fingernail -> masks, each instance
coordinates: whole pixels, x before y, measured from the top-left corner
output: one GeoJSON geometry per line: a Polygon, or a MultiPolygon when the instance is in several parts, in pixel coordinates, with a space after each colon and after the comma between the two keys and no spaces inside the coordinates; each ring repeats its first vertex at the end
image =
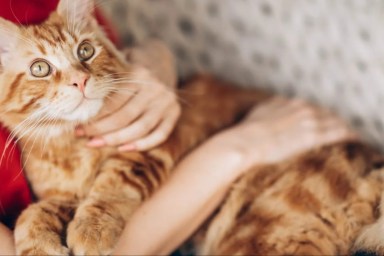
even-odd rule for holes
{"type": "Polygon", "coordinates": [[[124,152],[125,151],[132,151],[136,150],[136,146],[133,144],[129,144],[125,145],[118,147],[118,151],[124,152]]]}
{"type": "Polygon", "coordinates": [[[84,136],[85,136],[85,132],[83,128],[79,127],[78,126],[75,130],[75,135],[79,137],[84,136]]]}
{"type": "Polygon", "coordinates": [[[106,145],[105,141],[103,139],[99,138],[95,139],[93,139],[87,143],[87,146],[92,147],[101,147],[106,145]]]}

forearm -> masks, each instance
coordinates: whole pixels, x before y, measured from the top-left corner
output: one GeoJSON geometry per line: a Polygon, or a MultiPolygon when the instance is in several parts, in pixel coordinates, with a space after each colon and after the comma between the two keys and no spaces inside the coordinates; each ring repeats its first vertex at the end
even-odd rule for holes
{"type": "Polygon", "coordinates": [[[12,232],[8,229],[1,223],[0,224],[0,255],[15,255],[14,241],[13,239],[12,232]]]}
{"type": "Polygon", "coordinates": [[[144,67],[148,70],[158,79],[163,83],[170,88],[175,88],[177,81],[177,74],[175,60],[173,54],[165,44],[158,40],[152,40],[126,50],[126,57],[132,64],[136,64],[144,67]]]}
{"type": "Polygon", "coordinates": [[[242,157],[233,152],[223,150],[214,142],[210,141],[194,151],[181,162],[176,168],[174,174],[166,184],[148,201],[135,212],[125,229],[114,254],[149,255],[168,254],[178,246],[194,232],[219,204],[232,183],[237,177],[242,167],[242,157]]]}

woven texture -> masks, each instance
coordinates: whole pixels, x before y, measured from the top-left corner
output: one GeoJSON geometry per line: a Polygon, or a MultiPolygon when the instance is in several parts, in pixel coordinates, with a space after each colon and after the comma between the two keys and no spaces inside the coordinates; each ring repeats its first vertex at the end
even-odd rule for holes
{"type": "Polygon", "coordinates": [[[198,71],[207,71],[245,86],[254,86],[271,89],[279,93],[301,97],[334,110],[351,122],[372,143],[384,147],[384,113],[380,113],[384,106],[384,1],[380,0],[216,0],[108,0],[101,4],[114,21],[126,43],[139,42],[151,37],[161,38],[170,45],[177,57],[181,75],[185,76],[198,71]]]}

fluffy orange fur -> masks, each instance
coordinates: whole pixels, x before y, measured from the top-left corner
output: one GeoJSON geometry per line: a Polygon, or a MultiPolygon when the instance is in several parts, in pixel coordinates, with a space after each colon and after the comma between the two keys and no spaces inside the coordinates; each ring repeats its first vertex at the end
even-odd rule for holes
{"type": "MultiPolygon", "coordinates": [[[[349,255],[357,251],[384,252],[376,247],[377,243],[368,244],[361,241],[369,225],[374,224],[379,215],[378,207],[384,186],[384,169],[380,169],[384,162],[384,158],[370,148],[360,143],[354,142],[344,142],[314,150],[279,164],[262,167],[251,170],[235,184],[228,197],[216,215],[206,224],[205,229],[195,236],[198,249],[198,255],[349,255]]],[[[369,237],[378,237],[371,233],[369,237]]],[[[379,237],[375,241],[380,241],[383,237],[379,237]]]]}
{"type": "MultiPolygon", "coordinates": [[[[45,23],[35,26],[19,27],[0,19],[0,36],[5,39],[0,42],[0,82],[3,92],[0,96],[0,119],[13,133],[22,149],[26,174],[38,201],[26,209],[16,223],[15,238],[18,255],[66,255],[70,253],[91,255],[110,254],[126,222],[134,210],[166,180],[176,162],[189,150],[215,132],[236,122],[255,104],[268,98],[268,93],[236,89],[207,76],[198,77],[185,85],[186,93],[180,95],[184,103],[182,116],[176,128],[166,143],[148,152],[122,153],[113,148],[93,149],[85,147],[85,140],[76,138],[73,131],[76,125],[90,121],[97,115],[107,98],[116,93],[128,93],[119,89],[119,84],[135,80],[135,74],[140,71],[131,66],[106,38],[96,25],[91,15],[92,0],[85,0],[77,4],[62,0],[57,10],[45,23]],[[50,73],[43,77],[34,77],[29,68],[36,60],[43,60],[51,66],[50,73]],[[90,76],[84,93],[88,96],[85,100],[72,81],[73,73],[90,76]],[[78,47],[84,42],[91,44],[96,52],[87,60],[78,59],[78,47]]],[[[380,202],[383,180],[383,170],[374,171],[383,160],[372,150],[362,144],[349,142],[318,149],[282,163],[252,170],[235,184],[226,201],[196,237],[200,254],[237,255],[281,255],[285,254],[320,255],[347,254],[362,248],[383,253],[382,218],[374,225],[380,214],[377,209],[380,202]]]]}
{"type": "Polygon", "coordinates": [[[15,236],[17,255],[64,255],[71,253],[78,255],[105,255],[110,254],[126,222],[140,203],[151,195],[169,175],[176,161],[190,149],[215,131],[231,124],[240,117],[256,102],[267,96],[263,93],[251,93],[228,87],[208,77],[200,77],[186,85],[186,95],[180,95],[185,103],[182,117],[168,141],[154,150],[143,152],[121,153],[114,148],[92,149],[85,147],[86,140],[75,138],[74,129],[77,124],[92,120],[107,99],[114,93],[127,93],[119,89],[119,83],[135,80],[136,69],[128,64],[97,27],[92,17],[87,14],[92,7],[92,1],[86,1],[74,10],[63,0],[56,11],[45,23],[36,26],[18,27],[4,20],[0,20],[0,26],[13,33],[8,36],[10,44],[2,43],[2,72],[0,78],[3,90],[0,100],[1,121],[12,131],[22,149],[26,175],[38,200],[23,212],[16,223],[15,236]],[[33,76],[29,67],[36,59],[46,61],[51,67],[51,72],[42,78],[33,76]],[[89,79],[84,92],[88,98],[84,99],[72,81],[73,74],[87,74],[89,79]],[[95,54],[91,59],[85,61],[78,58],[78,48],[84,41],[94,46],[95,54]]]}

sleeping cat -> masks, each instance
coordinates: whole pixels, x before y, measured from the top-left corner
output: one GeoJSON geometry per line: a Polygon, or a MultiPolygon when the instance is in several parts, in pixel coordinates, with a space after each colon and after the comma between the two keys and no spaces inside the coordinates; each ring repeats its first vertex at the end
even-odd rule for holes
{"type": "MultiPolygon", "coordinates": [[[[137,70],[125,60],[97,27],[91,15],[93,4],[91,0],[83,0],[77,8],[69,8],[75,4],[62,0],[56,12],[43,24],[36,26],[18,27],[0,18],[0,55],[1,71],[0,119],[16,136],[23,153],[26,174],[38,201],[26,209],[18,219],[15,230],[16,253],[24,255],[66,255],[71,253],[78,255],[103,255],[110,254],[126,222],[137,207],[154,192],[169,175],[176,162],[189,150],[215,132],[235,122],[253,105],[270,97],[269,93],[236,89],[209,77],[198,77],[185,85],[186,95],[181,95],[185,104],[180,121],[167,142],[151,151],[122,153],[113,148],[93,149],[85,147],[85,140],[76,138],[73,131],[75,126],[89,121],[98,114],[105,100],[119,88],[119,84],[110,82],[128,80],[127,73],[133,77],[137,70]]],[[[351,251],[353,243],[361,230],[379,217],[378,208],[383,187],[382,170],[372,171],[383,161],[374,151],[359,143],[349,142],[318,149],[283,163],[254,169],[238,181],[222,206],[197,237],[201,254],[233,255],[270,254],[345,254],[351,251]]],[[[373,249],[382,242],[366,239],[377,237],[370,235],[378,226],[369,226],[358,241],[373,249]]]]}

